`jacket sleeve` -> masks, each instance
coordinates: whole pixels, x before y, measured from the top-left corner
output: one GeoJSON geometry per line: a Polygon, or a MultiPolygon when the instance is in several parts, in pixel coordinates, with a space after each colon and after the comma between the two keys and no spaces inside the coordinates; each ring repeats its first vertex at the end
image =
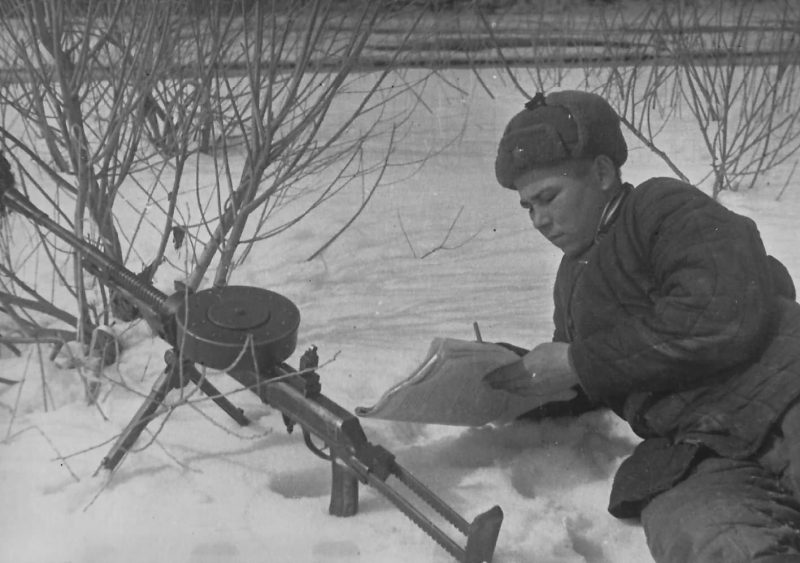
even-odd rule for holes
{"type": "Polygon", "coordinates": [[[754,222],[728,210],[698,190],[676,181],[658,187],[645,183],[634,191],[625,226],[630,231],[622,235],[636,244],[637,264],[645,264],[652,276],[653,288],[649,297],[650,305],[625,315],[610,329],[574,339],[570,348],[570,359],[587,394],[594,399],[606,401],[633,392],[677,391],[703,384],[722,375],[732,367],[751,360],[763,347],[772,314],[773,290],[768,259],[754,222]]]}

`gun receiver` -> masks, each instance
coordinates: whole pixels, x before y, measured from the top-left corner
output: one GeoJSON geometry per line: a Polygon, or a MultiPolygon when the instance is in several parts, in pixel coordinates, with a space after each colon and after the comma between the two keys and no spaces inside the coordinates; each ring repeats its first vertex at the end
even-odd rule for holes
{"type": "Polygon", "coordinates": [[[0,174],[0,208],[18,212],[67,243],[79,253],[85,268],[108,285],[126,293],[160,319],[159,335],[174,348],[167,354],[165,371],[154,385],[151,393],[102,462],[100,467],[114,471],[158,410],[168,391],[192,381],[240,424],[248,424],[247,418],[209,383],[196,367],[195,363],[227,373],[269,405],[282,412],[288,432],[297,424],[301,427],[307,447],[332,465],[332,486],[329,512],[336,516],[350,516],[358,511],[358,482],[371,485],[456,559],[464,563],[491,563],[503,516],[500,506],[495,506],[468,522],[397,462],[393,454],[381,446],[370,443],[356,417],[320,392],[316,348],[309,349],[301,358],[298,371],[284,362],[295,350],[300,317],[297,308],[289,299],[265,289],[242,286],[220,287],[194,292],[185,289],[169,296],[139,279],[122,265],[111,260],[97,248],[76,236],[51,219],[13,186],[13,176],[0,174]],[[465,548],[456,542],[400,491],[386,483],[391,476],[466,537],[465,548]],[[312,435],[323,441],[328,454],[313,443],[312,435]]]}

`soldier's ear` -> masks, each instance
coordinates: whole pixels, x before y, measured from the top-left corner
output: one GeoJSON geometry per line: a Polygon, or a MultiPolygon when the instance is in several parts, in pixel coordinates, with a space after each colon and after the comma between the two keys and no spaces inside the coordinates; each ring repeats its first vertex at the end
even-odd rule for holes
{"type": "Polygon", "coordinates": [[[611,158],[605,155],[597,155],[593,161],[593,168],[601,190],[605,192],[611,192],[619,185],[619,173],[617,167],[611,158]]]}

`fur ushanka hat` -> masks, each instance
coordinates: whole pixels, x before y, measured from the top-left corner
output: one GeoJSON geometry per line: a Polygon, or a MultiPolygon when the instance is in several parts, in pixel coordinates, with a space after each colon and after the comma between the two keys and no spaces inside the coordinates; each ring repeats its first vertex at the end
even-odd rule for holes
{"type": "Polygon", "coordinates": [[[564,160],[606,155],[619,167],[627,160],[627,146],[621,131],[619,116],[604,99],[598,95],[581,91],[569,90],[547,94],[539,93],[525,105],[525,109],[509,120],[499,144],[495,165],[496,178],[503,187],[514,189],[514,181],[523,174],[538,166],[546,166],[564,160]]]}

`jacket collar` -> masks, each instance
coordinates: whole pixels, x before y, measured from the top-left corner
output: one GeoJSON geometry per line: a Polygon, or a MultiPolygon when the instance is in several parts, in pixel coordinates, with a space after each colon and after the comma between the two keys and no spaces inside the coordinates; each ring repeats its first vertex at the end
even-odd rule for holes
{"type": "Polygon", "coordinates": [[[607,202],[602,212],[594,238],[595,243],[608,231],[618,216],[623,202],[634,187],[629,183],[623,183],[621,188],[613,198],[607,202]]]}

